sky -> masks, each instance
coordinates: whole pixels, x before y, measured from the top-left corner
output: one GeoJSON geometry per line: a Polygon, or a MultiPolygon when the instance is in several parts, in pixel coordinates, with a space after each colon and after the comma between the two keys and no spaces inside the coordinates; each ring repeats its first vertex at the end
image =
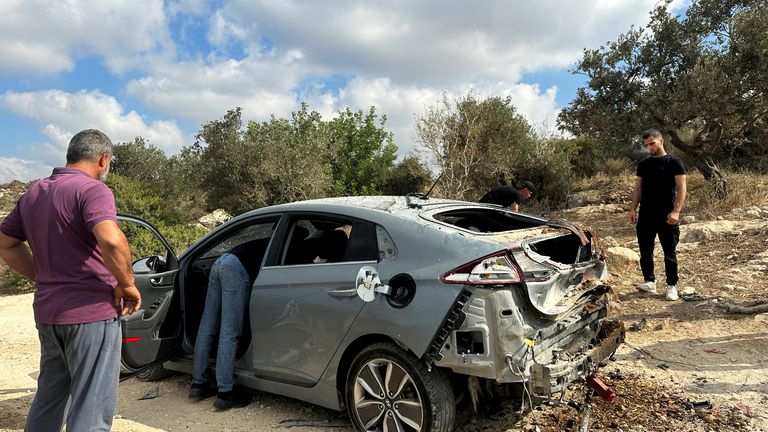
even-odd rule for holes
{"type": "Polygon", "coordinates": [[[387,117],[386,127],[392,131],[401,156],[412,153],[417,143],[413,127],[416,119],[445,95],[452,99],[473,92],[477,97],[506,96],[537,130],[554,131],[557,113],[569,104],[586,78],[570,73],[585,48],[596,48],[626,32],[631,25],[644,26],[657,0],[548,0],[535,2],[515,0],[380,0],[373,2],[345,0],[0,0],[0,183],[46,177],[53,167],[63,165],[69,139],[82,128],[102,129],[116,144],[141,136],[170,155],[193,143],[203,123],[221,118],[228,110],[241,106],[244,119],[262,121],[272,116],[287,117],[304,102],[328,120],[346,108],[367,111],[371,105],[387,117]]]}

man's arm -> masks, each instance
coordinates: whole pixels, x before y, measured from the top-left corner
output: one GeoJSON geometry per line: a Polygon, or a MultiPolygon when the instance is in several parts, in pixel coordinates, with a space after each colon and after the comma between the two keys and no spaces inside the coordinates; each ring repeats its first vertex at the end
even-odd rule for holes
{"type": "Polygon", "coordinates": [[[101,249],[105,263],[117,280],[117,285],[114,290],[115,307],[120,308],[122,303],[121,315],[131,314],[140,308],[141,304],[140,294],[134,283],[132,268],[132,263],[129,246],[124,234],[114,220],[109,219],[98,222],[94,227],[92,231],[101,249]]]}
{"type": "Polygon", "coordinates": [[[513,212],[518,212],[519,208],[519,206],[518,202],[512,202],[514,203],[510,204],[510,210],[515,211],[513,212]]]}
{"type": "Polygon", "coordinates": [[[673,210],[667,217],[667,224],[673,225],[678,223],[681,210],[686,197],[687,191],[686,177],[683,173],[683,175],[676,175],[675,178],[677,193],[675,201],[673,210]]]}
{"type": "Polygon", "coordinates": [[[636,178],[634,187],[631,198],[630,215],[630,223],[634,224],[637,223],[637,209],[641,196],[642,191],[641,190],[642,182],[642,178],[638,176],[636,178]]]}
{"type": "Polygon", "coordinates": [[[15,238],[0,232],[0,258],[11,268],[29,279],[34,280],[34,267],[32,255],[23,242],[15,238]]]}

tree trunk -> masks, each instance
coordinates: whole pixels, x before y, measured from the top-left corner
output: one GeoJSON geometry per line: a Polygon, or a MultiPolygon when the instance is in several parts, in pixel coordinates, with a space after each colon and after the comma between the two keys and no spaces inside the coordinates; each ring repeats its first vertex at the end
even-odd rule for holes
{"type": "Polygon", "coordinates": [[[711,155],[712,151],[707,149],[714,149],[718,148],[722,137],[722,127],[718,124],[716,124],[705,131],[703,130],[698,133],[691,143],[684,141],[673,127],[666,129],[670,136],[673,145],[688,155],[694,167],[700,171],[705,179],[712,187],[716,197],[722,199],[726,198],[728,193],[727,184],[725,177],[717,165],[714,159],[711,155]]]}
{"type": "Polygon", "coordinates": [[[722,199],[726,198],[728,194],[727,183],[726,179],[717,165],[710,157],[698,155],[691,155],[695,168],[701,172],[706,181],[710,184],[714,191],[716,197],[722,199]]]}

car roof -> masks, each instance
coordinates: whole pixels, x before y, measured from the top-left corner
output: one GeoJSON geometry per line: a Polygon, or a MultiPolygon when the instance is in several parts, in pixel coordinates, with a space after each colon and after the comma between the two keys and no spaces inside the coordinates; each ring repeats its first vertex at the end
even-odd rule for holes
{"type": "Polygon", "coordinates": [[[240,215],[236,219],[252,217],[261,214],[292,212],[324,212],[350,215],[364,213],[372,214],[385,213],[406,218],[417,218],[423,209],[431,209],[454,206],[487,206],[482,204],[437,198],[426,198],[419,196],[352,196],[350,197],[339,197],[308,200],[276,205],[253,210],[240,215]]]}

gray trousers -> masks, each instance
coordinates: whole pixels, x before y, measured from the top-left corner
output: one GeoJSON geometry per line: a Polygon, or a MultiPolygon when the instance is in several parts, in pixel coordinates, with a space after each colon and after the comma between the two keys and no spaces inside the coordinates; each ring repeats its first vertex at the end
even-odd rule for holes
{"type": "Polygon", "coordinates": [[[61,431],[65,422],[68,432],[110,431],[116,404],[120,367],[121,331],[119,319],[69,325],[37,324],[41,348],[40,373],[37,382],[37,390],[27,418],[25,430],[29,432],[44,432],[61,431]]]}

